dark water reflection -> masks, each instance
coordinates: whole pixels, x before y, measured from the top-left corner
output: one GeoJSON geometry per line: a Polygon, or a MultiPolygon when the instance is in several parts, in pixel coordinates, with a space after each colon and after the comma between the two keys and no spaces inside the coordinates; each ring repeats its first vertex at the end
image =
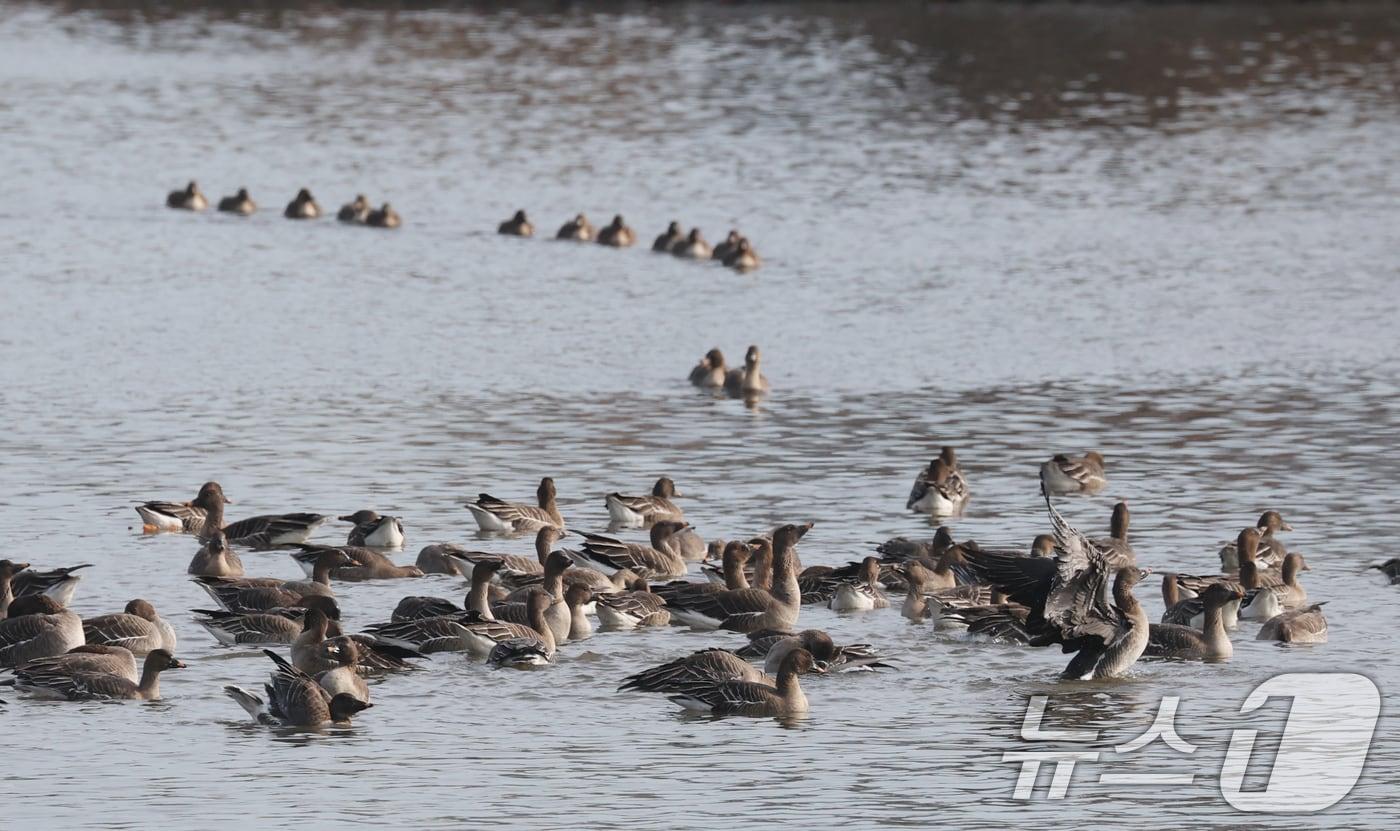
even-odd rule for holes
{"type": "MultiPolygon", "coordinates": [[[[849,4],[372,5],[0,4],[0,113],[7,199],[0,201],[0,520],[14,549],[39,566],[94,562],[74,603],[90,615],[144,595],[178,621],[188,669],[163,680],[159,706],[6,704],[12,745],[37,751],[11,766],[11,822],[70,828],[370,822],[648,828],[754,824],[1002,825],[1116,820],[1146,827],[1237,824],[1212,779],[1248,689],[1282,669],[1366,670],[1388,691],[1400,669],[1376,636],[1397,627],[1393,591],[1362,566],[1395,553],[1398,399],[1397,16],[1379,4],[1157,7],[849,4]],[[601,495],[675,477],[689,518],[707,537],[735,537],[788,521],[815,520],[803,561],[845,563],[893,534],[930,534],[927,520],[900,512],[913,473],[943,441],[957,445],[975,494],[955,532],[990,544],[1023,545],[1046,526],[1032,477],[1049,452],[1102,449],[1111,483],[1099,497],[1063,501],[1072,522],[1100,531],[1116,498],[1129,499],[1140,555],[1154,568],[1212,571],[1216,546],[1268,506],[1283,509],[1313,567],[1304,584],[1329,606],[1330,644],[1289,650],[1241,637],[1228,664],[1148,664],[1122,684],[1059,684],[1060,653],[946,641],[890,613],[844,616],[809,608],[802,621],[889,651],[899,671],[811,681],[812,715],[796,724],[687,718],[659,699],[614,694],[616,681],[641,666],[735,638],[681,632],[598,634],[546,673],[491,672],[453,656],[375,689],[376,705],[353,729],[284,735],[245,724],[222,685],[258,686],[269,663],[255,652],[220,650],[182,614],[208,601],[184,579],[190,540],[134,533],[136,499],[181,497],[216,476],[243,512],[376,509],[405,516],[409,548],[449,540],[520,554],[527,541],[476,538],[462,502],[480,490],[523,499],[550,473],[571,526],[592,530],[608,522],[601,495]],[[1202,745],[1198,782],[1165,800],[1079,783],[1065,802],[1014,802],[1012,751],[1030,696],[1050,695],[1050,725],[1102,730],[1104,747],[1141,733],[1165,693],[1182,696],[1181,733],[1202,745]],[[752,277],[637,252],[497,238],[495,224],[523,205],[545,233],[582,209],[598,220],[622,210],[644,241],[676,218],[718,240],[734,224],[753,236],[766,264],[752,277]],[[693,392],[683,377],[712,345],[735,357],[759,342],[775,393],[754,407],[693,392]],[[305,184],[331,209],[360,192],[395,203],[407,225],[394,233],[281,220],[277,209],[305,184]],[[264,210],[248,220],[165,211],[161,197],[194,176],[213,198],[247,185],[264,210]],[[106,810],[91,807],[92,781],[101,781],[106,810]]],[[[1386,717],[1362,785],[1327,821],[1390,829],[1400,746],[1386,717]]],[[[433,579],[338,588],[352,628],[384,618],[404,593],[460,596],[460,580],[433,579]]],[[[298,575],[283,555],[247,554],[249,574],[298,575]]],[[[1147,752],[1134,765],[1172,767],[1183,760],[1147,752]]]]}

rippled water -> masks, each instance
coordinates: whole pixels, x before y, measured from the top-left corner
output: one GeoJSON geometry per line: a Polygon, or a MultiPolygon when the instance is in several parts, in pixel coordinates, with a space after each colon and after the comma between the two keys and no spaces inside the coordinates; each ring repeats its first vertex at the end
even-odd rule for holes
{"type": "MultiPolygon", "coordinates": [[[[1223,802],[1214,778],[1244,697],[1262,680],[1289,669],[1365,671],[1387,692],[1400,678],[1386,635],[1399,623],[1391,589],[1362,566],[1396,553],[1397,279],[1400,25],[1391,6],[1163,7],[857,5],[520,7],[519,11],[199,8],[120,2],[81,12],[56,4],[0,4],[0,113],[6,198],[0,202],[0,408],[0,516],[10,552],[43,567],[92,562],[74,606],[95,615],[143,595],[179,622],[186,669],[164,679],[164,702],[143,706],[9,702],[8,818],[18,824],[116,828],[350,822],[453,828],[467,821],[543,827],[679,827],[1127,822],[1142,827],[1248,823],[1223,802]],[[1111,482],[1102,496],[1063,502],[1071,521],[1099,532],[1115,499],[1129,499],[1140,561],[1157,568],[1212,571],[1216,546],[1269,506],[1290,518],[1310,597],[1329,600],[1330,643],[1295,649],[1254,642],[1247,624],[1227,665],[1145,663],[1120,684],[1060,684],[1060,653],[949,641],[890,612],[843,616],[808,606],[801,623],[878,645],[901,669],[808,681],[811,716],[798,724],[685,718],[660,697],[614,694],[623,675],[689,650],[743,639],[682,631],[597,634],[545,673],[492,673],[455,655],[374,688],[376,706],[349,730],[284,735],[248,724],[220,686],[259,684],[267,660],[217,647],[183,612],[208,601],[184,576],[191,538],[140,535],[131,505],[145,498],[188,498],[205,478],[219,478],[241,516],[292,509],[337,514],[369,506],[406,517],[409,560],[432,540],[524,553],[528,540],[475,540],[463,500],[481,490],[526,499],[541,475],[555,475],[571,527],[601,528],[604,492],[642,489],[663,472],[678,480],[688,518],[706,535],[727,537],[810,518],[805,563],[845,563],[892,534],[931,534],[931,525],[900,510],[913,473],[944,442],[958,446],[975,494],[956,535],[1018,546],[1046,528],[1033,471],[1050,452],[1102,448],[1111,482]],[[1165,693],[1182,696],[1179,732],[1202,749],[1188,758],[1160,746],[1078,774],[1065,801],[1011,799],[1027,697],[1045,693],[1054,724],[1103,730],[1102,751],[1145,730],[1165,693]],[[647,241],[674,217],[716,239],[737,223],[766,258],[752,277],[632,251],[497,238],[491,229],[519,206],[547,233],[580,209],[599,221],[620,210],[647,241]],[[683,380],[694,359],[715,344],[736,358],[761,343],[774,394],[755,409],[695,393],[683,380]],[[304,185],[332,210],[358,192],[395,203],[407,225],[394,233],[281,220],[279,207],[304,185]],[[194,176],[213,199],[247,185],[264,210],[249,220],[164,210],[163,195],[194,176]],[[1195,784],[1169,791],[1096,785],[1105,769],[1196,771],[1195,784]]],[[[1383,716],[1362,784],[1323,819],[1330,824],[1393,828],[1400,742],[1383,716]]],[[[459,579],[338,586],[351,627],[382,620],[402,594],[460,595],[459,579]]],[[[296,575],[290,557],[247,554],[249,574],[296,575]]]]}

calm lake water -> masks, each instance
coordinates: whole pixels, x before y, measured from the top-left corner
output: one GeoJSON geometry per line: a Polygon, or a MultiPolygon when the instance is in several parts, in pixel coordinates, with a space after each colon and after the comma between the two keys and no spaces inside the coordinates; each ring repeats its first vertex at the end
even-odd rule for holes
{"type": "MultiPolygon", "coordinates": [[[[188,828],[338,824],[621,828],[1124,824],[1142,828],[1264,824],[1225,805],[1215,778],[1232,731],[1247,693],[1280,671],[1364,671],[1387,693],[1400,682],[1395,592],[1364,566],[1397,553],[1400,308],[1400,19],[1392,5],[1167,7],[838,4],[523,5],[513,11],[309,7],[295,12],[114,2],[79,12],[62,3],[0,3],[0,287],[0,516],[9,555],[43,567],[92,563],[73,604],[85,615],[113,611],[139,595],[176,620],[188,669],[166,676],[156,705],[7,703],[7,818],[15,827],[188,828]],[[615,694],[622,676],[696,648],[743,643],[739,636],[670,631],[599,634],[538,673],[492,672],[453,654],[374,688],[375,706],[350,729],[290,735],[249,724],[222,685],[259,686],[271,664],[255,652],[219,648],[186,614],[210,601],[185,578],[192,538],[140,535],[134,503],[190,496],[209,477],[223,482],[234,518],[273,511],[376,509],[406,518],[406,563],[429,541],[525,553],[529,540],[478,539],[462,501],[482,490],[521,500],[553,474],[571,527],[601,530],[607,491],[642,491],[661,473],[676,479],[688,518],[705,536],[730,538],[788,521],[816,521],[801,550],[805,563],[846,563],[893,534],[930,535],[928,520],[901,511],[913,473],[945,442],[958,447],[975,495],[956,535],[1019,546],[1047,528],[1034,470],[1053,451],[1103,450],[1111,484],[1102,495],[1061,502],[1072,522],[1100,533],[1115,499],[1129,500],[1140,561],[1160,570],[1214,571],[1216,547],[1270,506],[1291,520],[1310,597],[1329,601],[1330,643],[1305,649],[1258,643],[1246,623],[1228,665],[1143,663],[1122,683],[1061,684],[1061,653],[945,640],[891,611],[849,616],[804,607],[801,624],[877,645],[900,669],[808,680],[811,716],[797,724],[687,718],[661,697],[615,694]],[[494,225],[523,206],[546,236],[580,210],[600,224],[621,211],[646,244],[674,218],[716,240],[737,225],[766,259],[753,276],[635,251],[499,238],[494,225]],[[1083,767],[1065,800],[1012,800],[1026,699],[1040,693],[1055,725],[1101,730],[1106,762],[1083,767]],[[761,344],[774,394],[755,408],[693,392],[684,376],[712,345],[739,359],[749,342],[761,344]],[[406,226],[395,232],[282,220],[279,209],[304,185],[331,211],[360,192],[398,207],[406,226]],[[246,185],[263,210],[251,219],[165,210],[163,196],[195,177],[213,201],[246,185]],[[1109,763],[1113,746],[1145,731],[1165,694],[1181,695],[1178,732],[1201,750],[1187,757],[1159,744],[1109,763]],[[1100,772],[1196,772],[1194,784],[1170,789],[1098,785],[1100,772]]],[[[1309,822],[1388,829],[1399,820],[1400,739],[1383,715],[1364,777],[1348,800],[1309,822]]],[[[384,619],[403,594],[461,595],[460,579],[337,586],[351,628],[384,619]]],[[[249,575],[298,575],[287,555],[245,554],[249,575]]],[[[1154,616],[1162,605],[1152,580],[1139,591],[1154,616]]],[[[341,541],[345,525],[324,526],[317,541],[341,541]]]]}

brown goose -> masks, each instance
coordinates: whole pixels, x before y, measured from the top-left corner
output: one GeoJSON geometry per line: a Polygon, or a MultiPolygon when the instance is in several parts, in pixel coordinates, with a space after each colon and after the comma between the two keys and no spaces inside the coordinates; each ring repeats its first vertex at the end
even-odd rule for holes
{"type": "Polygon", "coordinates": [[[224,495],[218,482],[209,481],[202,486],[194,499],[186,502],[148,501],[136,506],[135,510],[143,521],[143,530],[148,533],[169,532],[200,533],[204,528],[208,511],[214,505],[232,504],[224,495]]]}
{"type": "Polygon", "coordinates": [[[1233,601],[1237,601],[1244,595],[1240,588],[1224,584],[1216,584],[1206,589],[1200,597],[1203,604],[1204,625],[1200,631],[1190,626],[1175,624],[1152,624],[1149,628],[1148,644],[1144,652],[1146,656],[1181,658],[1213,661],[1226,659],[1232,656],[1233,649],[1224,624],[1223,608],[1233,601]]]}
{"type": "Polygon", "coordinates": [[[707,629],[722,628],[740,632],[749,632],[761,629],[788,629],[796,623],[801,608],[801,593],[794,568],[793,551],[800,533],[797,525],[784,525],[774,531],[772,544],[773,562],[771,590],[755,588],[723,591],[668,601],[673,621],[697,628],[707,629]]]}
{"type": "Polygon", "coordinates": [[[10,604],[7,617],[0,622],[0,666],[12,667],[40,659],[60,655],[85,643],[81,618],[75,613],[66,609],[50,596],[40,594],[17,598],[10,604]]]}
{"type": "Polygon", "coordinates": [[[711,257],[712,260],[722,263],[736,251],[739,241],[743,238],[737,229],[731,229],[726,236],[724,240],[714,246],[711,257]]]}
{"type": "Polygon", "coordinates": [[[939,456],[918,474],[906,504],[906,509],[921,513],[927,513],[937,516],[951,516],[960,512],[967,501],[969,493],[966,481],[958,464],[954,448],[944,445],[939,456]]]}
{"type": "Polygon", "coordinates": [[[564,594],[566,604],[570,614],[570,626],[568,634],[568,640],[580,640],[593,636],[593,627],[584,609],[593,602],[593,591],[582,584],[566,587],[564,594]]]}
{"type": "Polygon", "coordinates": [[[358,645],[351,637],[340,636],[323,641],[318,648],[324,657],[335,664],[334,668],[318,673],[315,678],[319,685],[332,696],[345,693],[365,702],[371,701],[368,684],[357,668],[360,652],[358,645]]]}
{"type": "Polygon", "coordinates": [[[522,237],[532,237],[534,232],[534,227],[529,221],[524,210],[518,210],[510,219],[503,222],[498,226],[498,234],[522,237]]]}
{"type": "Polygon", "coordinates": [[[538,531],[542,526],[551,525],[563,529],[565,524],[557,506],[557,495],[553,479],[545,476],[537,490],[538,507],[502,501],[485,493],[480,494],[477,500],[466,505],[482,531],[493,532],[522,533],[538,531]]]}
{"type": "Polygon", "coordinates": [[[1310,570],[1302,556],[1296,552],[1291,552],[1284,558],[1280,582],[1276,585],[1262,584],[1258,567],[1252,560],[1245,560],[1241,565],[1240,579],[1245,591],[1244,599],[1240,604],[1240,617],[1251,620],[1266,621],[1275,617],[1285,610],[1303,606],[1307,600],[1307,592],[1298,581],[1297,575],[1301,571],[1310,570]]]}
{"type": "Polygon", "coordinates": [[[1305,608],[1283,612],[1267,620],[1258,633],[1256,640],[1270,640],[1288,643],[1324,643],[1327,639],[1327,622],[1321,608],[1326,603],[1317,603],[1305,608]]]}
{"type": "MultiPolygon", "coordinates": [[[[385,643],[427,654],[449,651],[466,651],[477,657],[487,657],[498,642],[512,638],[538,637],[532,622],[529,626],[485,618],[479,611],[471,610],[436,617],[387,622],[367,627],[365,631],[385,643]]],[[[539,604],[541,619],[550,602],[549,596],[537,589],[531,598],[531,604],[539,604]]],[[[549,635],[552,642],[552,630],[549,635]]]]}
{"type": "Polygon", "coordinates": [[[491,619],[490,593],[492,576],[503,566],[501,560],[481,560],[475,564],[468,594],[463,608],[444,598],[428,596],[410,596],[402,598],[396,606],[391,616],[391,622],[415,620],[459,614],[465,610],[477,611],[483,618],[491,619]]]}
{"type": "Polygon", "coordinates": [[[662,476],[657,480],[649,496],[625,496],[616,492],[606,495],[605,502],[613,525],[620,527],[641,527],[662,520],[684,521],[683,510],[672,500],[677,496],[674,483],[670,478],[662,476]]]}
{"type": "Polygon", "coordinates": [[[0,559],[0,619],[6,618],[10,604],[15,598],[13,587],[13,580],[16,575],[29,568],[29,564],[25,562],[16,562],[6,559],[0,559]]]}
{"type": "Polygon", "coordinates": [[[91,645],[86,644],[74,648],[63,654],[35,660],[22,665],[17,670],[40,670],[70,674],[89,673],[118,675],[134,682],[139,681],[138,666],[134,655],[127,649],[117,646],[91,645]]]}
{"type": "Polygon", "coordinates": [[[194,577],[194,582],[206,591],[224,610],[237,612],[258,611],[296,606],[303,597],[314,595],[330,597],[335,595],[330,586],[330,575],[333,568],[350,564],[350,558],[342,551],[333,547],[320,551],[310,580],[282,580],[275,578],[236,578],[194,577]]]}
{"type": "Polygon", "coordinates": [[[706,353],[691,371],[689,377],[690,383],[695,386],[708,389],[718,389],[723,387],[727,376],[727,368],[722,350],[715,347],[706,353]]]}
{"type": "Polygon", "coordinates": [[[713,713],[718,715],[789,716],[801,715],[807,711],[808,703],[798,681],[798,676],[813,669],[813,655],[806,650],[799,648],[790,652],[783,660],[779,669],[776,684],[771,685],[760,682],[731,680],[713,680],[697,681],[687,685],[684,691],[667,696],[687,710],[713,713]]]}
{"type": "MultiPolygon", "coordinates": [[[[1286,522],[1277,510],[1265,510],[1258,519],[1255,526],[1259,535],[1259,540],[1255,554],[1255,560],[1264,568],[1272,568],[1280,565],[1287,551],[1281,542],[1274,535],[1280,531],[1293,531],[1292,526],[1286,522]]],[[[1225,544],[1219,551],[1222,571],[1237,571],[1241,563],[1237,541],[1225,544]]]]}
{"type": "Polygon", "coordinates": [[[121,674],[106,672],[62,672],[41,668],[33,670],[16,670],[16,687],[18,691],[45,698],[73,700],[112,699],[141,700],[156,700],[160,699],[159,674],[165,670],[183,668],[187,666],[165,649],[155,649],[146,656],[139,683],[121,674]]]}
{"type": "Polygon", "coordinates": [[[270,682],[264,685],[269,700],[265,703],[260,697],[236,686],[225,686],[224,690],[256,721],[262,724],[318,728],[327,724],[348,725],[354,715],[374,705],[346,693],[332,695],[322,688],[312,677],[297,669],[270,649],[263,652],[277,665],[270,682]]]}
{"type": "Polygon", "coordinates": [[[541,591],[537,591],[531,596],[527,606],[531,632],[515,637],[498,640],[488,655],[487,661],[490,665],[498,667],[525,668],[553,663],[557,645],[545,613],[552,603],[550,596],[541,591]]]}
{"type": "Polygon", "coordinates": [[[580,551],[569,552],[576,556],[582,565],[587,565],[608,574],[624,569],[648,579],[669,579],[683,577],[688,571],[687,561],[677,553],[657,548],[661,540],[673,533],[681,524],[664,521],[654,524],[650,532],[653,545],[626,543],[610,537],[584,532],[580,535],[585,539],[580,551]]]}
{"type": "Polygon", "coordinates": [[[1047,493],[1044,498],[1056,535],[1056,556],[1053,560],[971,549],[965,552],[971,566],[1013,600],[1030,608],[1025,627],[1033,647],[1060,643],[1064,650],[1077,653],[1061,676],[1085,681],[1119,677],[1141,656],[1150,634],[1146,612],[1131,591],[1145,573],[1134,566],[1119,565],[1119,552],[1100,545],[1072,527],[1056,511],[1047,493]],[[1112,605],[1104,599],[1110,580],[1112,584],[1112,605]]]}
{"type": "MultiPolygon", "coordinates": [[[[567,640],[571,626],[571,615],[564,596],[563,574],[573,566],[572,559],[562,551],[555,551],[549,555],[546,562],[542,584],[535,591],[541,591],[551,600],[544,617],[555,641],[561,643],[567,640]]],[[[523,602],[506,602],[493,605],[490,610],[491,618],[521,624],[533,624],[531,611],[533,599],[533,594],[523,602]]]]}
{"type": "Polygon", "coordinates": [[[1106,485],[1103,456],[1096,451],[1089,451],[1078,459],[1059,453],[1040,467],[1040,477],[1043,487],[1049,494],[1058,495],[1081,492],[1092,493],[1099,491],[1106,485]]]}
{"type": "Polygon", "coordinates": [[[346,546],[382,548],[401,548],[404,543],[403,527],[401,518],[381,515],[372,510],[364,509],[351,514],[338,517],[339,520],[349,522],[354,525],[347,537],[346,546]]]}
{"type": "Polygon", "coordinates": [[[384,579],[419,578],[424,576],[423,571],[415,566],[398,566],[382,553],[370,548],[354,546],[328,546],[295,544],[296,550],[291,555],[309,575],[313,575],[316,565],[328,551],[341,551],[349,561],[348,564],[332,568],[329,578],[349,582],[361,582],[384,579]]]}
{"type": "Polygon", "coordinates": [[[829,672],[838,672],[865,667],[878,668],[888,668],[870,644],[861,643],[836,645],[826,631],[815,629],[809,629],[795,633],[783,630],[762,630],[746,634],[749,643],[735,651],[742,657],[750,659],[763,659],[768,673],[776,672],[776,662],[793,649],[799,647],[810,651],[816,660],[829,672]]]}
{"type": "Polygon", "coordinates": [[[262,612],[237,612],[197,609],[191,611],[198,616],[195,621],[224,645],[251,645],[262,646],[292,644],[304,630],[308,609],[317,609],[322,616],[331,620],[339,620],[341,612],[334,598],[316,595],[302,597],[294,607],[270,609],[262,612]]]}
{"type": "Polygon", "coordinates": [[[458,549],[449,551],[448,555],[459,563],[458,567],[464,575],[470,578],[475,564],[486,561],[498,562],[498,574],[503,582],[543,575],[544,565],[556,542],[569,533],[556,526],[546,525],[539,528],[535,535],[535,556],[504,554],[458,549]]]}
{"type": "MultiPolygon", "coordinates": [[[[713,564],[707,563],[701,566],[702,572],[712,579],[707,582],[701,583],[679,580],[652,587],[653,591],[665,597],[689,593],[706,593],[728,589],[742,589],[750,587],[747,565],[758,544],[751,545],[738,541],[728,541],[723,547],[720,555],[721,565],[717,573],[713,564]],[[716,573],[720,576],[718,581],[714,580],[716,573]]],[[[762,541],[767,553],[762,570],[771,574],[771,541],[762,541]]],[[[755,572],[760,571],[756,565],[755,572]]]]}
{"type": "Polygon", "coordinates": [[[82,623],[86,644],[119,646],[127,649],[137,656],[143,656],[159,648],[174,653],[176,646],[176,635],[172,626],[158,615],[153,605],[145,599],[134,599],[127,603],[123,613],[106,615],[84,619],[82,623]]]}
{"type": "Polygon", "coordinates": [[[188,574],[198,576],[223,577],[244,577],[244,569],[241,559],[229,545],[222,530],[215,530],[204,542],[192,559],[187,569],[188,574]]]}
{"type": "Polygon", "coordinates": [[[682,692],[691,684],[726,680],[756,682],[773,684],[774,680],[743,658],[731,651],[720,648],[706,648],[625,677],[618,691],[634,691],[676,693],[682,692]]]}
{"type": "MultiPolygon", "coordinates": [[[[1182,598],[1178,582],[1178,575],[1170,573],[1164,575],[1162,591],[1164,604],[1164,610],[1160,623],[1180,625],[1202,629],[1204,622],[1204,602],[1198,593],[1196,597],[1182,598]]],[[[1238,627],[1239,607],[1239,599],[1228,601],[1221,609],[1223,623],[1226,629],[1232,630],[1238,627]]],[[[1240,584],[1230,580],[1223,580],[1216,584],[1239,589],[1240,584]]]]}
{"type": "MultiPolygon", "coordinates": [[[[638,576],[627,591],[596,595],[596,610],[601,626],[612,629],[630,629],[642,627],[669,625],[671,617],[664,598],[660,595],[650,591],[645,580],[638,576]]],[[[714,585],[710,584],[691,584],[696,585],[714,585]]]]}

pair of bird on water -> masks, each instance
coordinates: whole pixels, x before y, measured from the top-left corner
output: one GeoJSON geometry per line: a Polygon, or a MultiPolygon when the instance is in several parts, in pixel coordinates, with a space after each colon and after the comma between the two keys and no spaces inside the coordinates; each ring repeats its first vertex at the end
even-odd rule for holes
{"type": "Polygon", "coordinates": [[[749,397],[767,394],[770,390],[770,385],[760,366],[761,357],[759,348],[752,344],[746,352],[744,367],[727,368],[723,352],[718,348],[710,349],[690,372],[689,379],[692,384],[703,389],[722,390],[731,397],[749,397]]]}
{"type": "MultiPolygon", "coordinates": [[[[348,203],[340,209],[338,218],[344,222],[384,228],[397,228],[403,223],[400,216],[387,201],[378,209],[372,209],[364,195],[359,195],[354,202],[348,203]]],[[[167,206],[174,209],[201,211],[207,208],[208,202],[195,181],[190,181],[186,188],[168,193],[167,206]]],[[[286,207],[283,215],[290,219],[315,219],[322,215],[321,209],[308,189],[302,188],[286,207]]],[[[217,207],[219,211],[248,217],[257,211],[257,206],[246,188],[240,188],[235,195],[225,197],[220,200],[217,207]]]]}
{"type": "MultiPolygon", "coordinates": [[[[938,516],[956,516],[961,514],[970,496],[970,489],[953,447],[944,446],[940,454],[918,473],[906,504],[906,510],[938,516]]],[[[1040,469],[1041,486],[1050,494],[1061,494],[1081,492],[1094,493],[1106,486],[1102,455],[1095,451],[1090,451],[1080,458],[1059,454],[1043,464],[1040,469]]]]}

